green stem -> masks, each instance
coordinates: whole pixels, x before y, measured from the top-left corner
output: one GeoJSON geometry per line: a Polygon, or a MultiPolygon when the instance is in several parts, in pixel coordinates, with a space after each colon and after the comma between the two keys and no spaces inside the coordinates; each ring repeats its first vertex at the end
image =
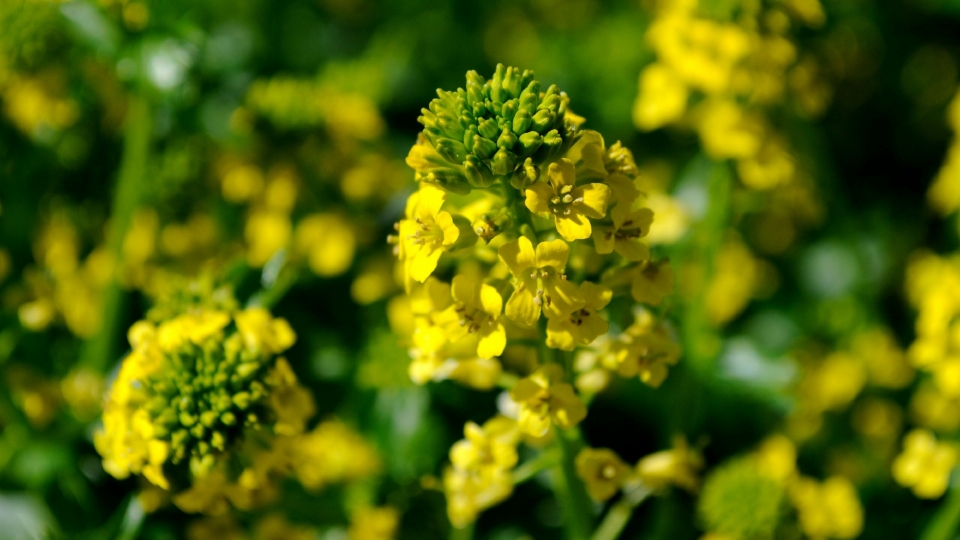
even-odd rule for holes
{"type": "Polygon", "coordinates": [[[451,526],[448,536],[449,540],[472,540],[474,535],[475,523],[474,521],[461,528],[451,526]]]}
{"type": "Polygon", "coordinates": [[[591,503],[584,486],[576,474],[575,461],[576,456],[583,447],[583,443],[578,427],[565,430],[557,429],[555,444],[559,450],[561,458],[559,463],[553,469],[554,490],[563,515],[565,531],[567,540],[585,540],[589,538],[589,532],[592,528],[592,518],[591,503]]]}
{"type": "Polygon", "coordinates": [[[513,471],[512,478],[514,485],[520,484],[527,481],[546,469],[552,468],[558,464],[560,460],[560,455],[553,449],[543,450],[537,457],[526,462],[519,466],[513,471]]]}
{"type": "Polygon", "coordinates": [[[590,540],[616,540],[620,535],[632,516],[636,507],[649,497],[652,492],[645,488],[641,487],[633,492],[627,493],[615,504],[610,509],[604,519],[594,533],[590,540]]]}
{"type": "MultiPolygon", "coordinates": [[[[144,97],[133,94],[130,99],[126,121],[119,175],[115,187],[106,246],[118,265],[122,259],[123,243],[133,215],[141,203],[153,131],[153,114],[149,103],[144,97]]],[[[120,287],[115,276],[103,291],[102,320],[101,327],[97,334],[85,342],[81,354],[81,363],[100,372],[105,371],[118,356],[121,344],[122,324],[125,316],[127,295],[120,287]]]]}
{"type": "Polygon", "coordinates": [[[920,540],[951,540],[955,538],[960,527],[960,487],[954,486],[950,490],[945,501],[941,505],[937,512],[927,525],[920,540]]]}

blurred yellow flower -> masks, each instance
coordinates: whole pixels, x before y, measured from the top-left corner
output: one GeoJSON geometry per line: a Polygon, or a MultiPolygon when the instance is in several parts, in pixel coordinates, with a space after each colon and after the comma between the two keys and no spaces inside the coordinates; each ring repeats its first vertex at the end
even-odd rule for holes
{"type": "Polygon", "coordinates": [[[531,375],[519,381],[510,392],[511,398],[520,405],[519,421],[520,429],[527,434],[538,437],[546,435],[553,424],[565,429],[575,426],[586,417],[587,411],[583,403],[576,394],[572,385],[564,381],[563,369],[555,364],[548,364],[541,367],[531,375]]]}
{"type": "Polygon", "coordinates": [[[618,492],[631,473],[630,467],[620,459],[618,455],[610,449],[602,448],[597,449],[591,448],[585,448],[577,455],[575,463],[577,474],[584,483],[591,498],[601,502],[608,500],[618,492]]]}
{"type": "Polygon", "coordinates": [[[938,442],[932,433],[926,430],[916,429],[907,434],[903,442],[903,451],[893,463],[892,470],[894,479],[902,486],[911,488],[917,497],[929,499],[939,498],[947,489],[951,472],[957,462],[957,450],[949,444],[938,442]]]}

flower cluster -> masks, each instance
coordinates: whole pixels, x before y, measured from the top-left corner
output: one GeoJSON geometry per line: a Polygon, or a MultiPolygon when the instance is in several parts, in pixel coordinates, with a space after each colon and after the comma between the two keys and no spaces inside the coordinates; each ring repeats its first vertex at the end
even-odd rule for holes
{"type": "Polygon", "coordinates": [[[410,323],[401,323],[413,358],[409,374],[417,384],[450,379],[484,390],[499,385],[509,390],[509,418],[496,418],[482,428],[468,423],[466,437],[451,453],[452,466],[443,477],[451,520],[459,527],[475,519],[477,512],[507,497],[513,489],[509,469],[516,464],[516,445],[521,434],[529,441],[550,441],[556,430],[569,431],[585,418],[588,410],[573,384],[572,355],[565,369],[563,357],[570,351],[605,359],[589,369],[639,378],[657,387],[680,357],[669,327],[649,308],[628,330],[612,333],[608,308],[615,296],[659,306],[674,284],[668,261],[654,260],[645,239],[655,218],[637,186],[638,170],[629,151],[618,143],[608,146],[598,132],[579,129],[583,119],[570,113],[568,96],[553,85],[543,90],[531,72],[498,66],[491,80],[468,72],[466,90],[441,91],[419,118],[425,129],[407,158],[419,182],[419,189],[408,198],[404,215],[389,240],[394,244],[407,295],[401,307],[410,323]],[[523,341],[539,347],[527,369],[503,366],[523,341]],[[488,455],[489,464],[474,456],[488,455]]]}
{"type": "Polygon", "coordinates": [[[784,100],[788,81],[810,113],[820,113],[829,99],[829,89],[816,80],[815,62],[807,57],[798,64],[798,48],[791,38],[790,29],[793,22],[814,26],[823,25],[824,14],[818,0],[800,1],[763,7],[761,2],[729,4],[726,22],[702,13],[707,10],[695,0],[671,0],[660,3],[658,11],[645,36],[658,58],[640,73],[639,92],[634,108],[634,122],[641,130],[651,130],[672,124],[685,124],[695,129],[705,152],[716,160],[735,159],[742,184],[753,189],[767,189],[792,182],[798,167],[786,141],[771,125],[765,111],[784,100]]]}
{"type": "Polygon", "coordinates": [[[304,431],[315,410],[311,393],[300,385],[288,362],[279,355],[295,343],[295,335],[286,320],[274,318],[262,307],[235,312],[197,309],[156,324],[142,320],[128,331],[132,350],[124,361],[104,406],[103,427],[93,438],[107,472],[118,478],[141,474],[151,485],[173,496],[173,502],[186,511],[222,515],[232,505],[239,508],[256,507],[275,496],[275,480],[292,471],[306,488],[318,488],[326,483],[364,477],[377,471],[377,458],[361,439],[340,423],[321,423],[313,433],[304,431]],[[249,463],[237,473],[236,463],[249,463]]]}

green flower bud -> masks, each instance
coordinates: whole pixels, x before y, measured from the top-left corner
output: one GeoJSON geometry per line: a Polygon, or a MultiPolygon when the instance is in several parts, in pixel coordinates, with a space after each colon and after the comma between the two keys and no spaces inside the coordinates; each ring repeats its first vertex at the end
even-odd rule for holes
{"type": "Polygon", "coordinates": [[[497,146],[503,149],[511,150],[518,141],[517,136],[507,129],[503,129],[502,132],[497,140],[497,146]]]}
{"type": "Polygon", "coordinates": [[[479,134],[485,138],[490,139],[494,139],[500,134],[500,129],[495,119],[484,119],[479,122],[478,127],[479,134]]]}
{"type": "Polygon", "coordinates": [[[463,143],[462,143],[457,140],[446,138],[441,138],[437,140],[436,149],[446,160],[453,162],[462,162],[468,155],[467,150],[463,143]]]}
{"type": "Polygon", "coordinates": [[[513,118],[512,127],[514,133],[521,134],[525,133],[532,124],[533,120],[530,112],[526,108],[521,108],[513,118]]]}
{"type": "Polygon", "coordinates": [[[496,154],[493,159],[491,169],[493,174],[501,176],[507,175],[512,173],[516,167],[517,161],[516,155],[509,151],[503,148],[501,148],[496,154]]]}
{"type": "Polygon", "coordinates": [[[544,155],[553,159],[576,141],[577,127],[563,120],[567,97],[553,84],[541,95],[541,84],[535,80],[532,72],[498,65],[491,79],[486,80],[474,71],[466,74],[466,88],[451,92],[440,90],[419,119],[424,128],[424,138],[450,166],[436,163],[436,168],[420,167],[417,171],[418,180],[427,181],[453,193],[467,193],[470,187],[487,187],[499,177],[518,185],[527,183],[540,172],[533,174],[522,166],[527,157],[533,159],[532,165],[538,169],[546,163],[544,155]],[[554,130],[560,136],[554,140],[560,147],[549,146],[545,151],[544,135],[554,130]]]}
{"type": "Polygon", "coordinates": [[[544,133],[552,127],[556,119],[556,113],[546,109],[541,109],[532,117],[532,125],[533,129],[540,133],[544,133]]]}
{"type": "Polygon", "coordinates": [[[533,155],[540,147],[543,142],[543,138],[538,132],[527,132],[519,137],[520,151],[520,157],[525,158],[533,155]]]}
{"type": "Polygon", "coordinates": [[[474,155],[469,155],[463,163],[463,165],[467,178],[474,187],[487,187],[492,184],[494,178],[489,168],[474,155]]]}
{"type": "Polygon", "coordinates": [[[491,159],[495,154],[498,147],[490,138],[485,138],[478,135],[474,137],[473,151],[482,159],[491,159]]]}

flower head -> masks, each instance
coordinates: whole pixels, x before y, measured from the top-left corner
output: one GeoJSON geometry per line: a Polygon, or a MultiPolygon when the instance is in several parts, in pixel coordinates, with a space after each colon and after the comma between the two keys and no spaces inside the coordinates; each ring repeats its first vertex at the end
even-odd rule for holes
{"type": "Polygon", "coordinates": [[[450,213],[440,210],[446,198],[445,192],[431,186],[424,186],[407,200],[406,218],[399,223],[399,255],[404,262],[407,278],[423,283],[435,269],[442,253],[450,248],[461,235],[450,213]]]}
{"type": "Polygon", "coordinates": [[[530,435],[537,437],[545,436],[549,431],[552,424],[566,429],[575,426],[586,417],[586,407],[576,394],[572,385],[565,382],[562,368],[555,364],[546,364],[529,376],[519,381],[510,393],[512,399],[520,405],[519,422],[521,430],[530,435]]]}
{"type": "Polygon", "coordinates": [[[617,493],[629,476],[630,472],[629,466],[623,462],[617,454],[610,449],[602,448],[598,449],[586,448],[578,454],[575,464],[578,476],[584,481],[587,491],[591,498],[601,502],[609,499],[617,493]]]}
{"type": "Polygon", "coordinates": [[[894,479],[901,485],[911,488],[917,497],[931,499],[938,498],[946,491],[951,473],[957,462],[957,451],[950,445],[938,442],[932,433],[925,430],[918,429],[912,431],[904,438],[904,450],[894,461],[892,470],[894,479]]]}
{"type": "Polygon", "coordinates": [[[607,254],[615,251],[628,260],[635,261],[644,261],[650,258],[650,251],[648,246],[640,241],[649,233],[653,218],[653,213],[649,208],[631,209],[630,205],[620,203],[609,213],[613,224],[594,228],[593,238],[597,252],[601,254],[607,254]]]}
{"type": "Polygon", "coordinates": [[[537,214],[552,217],[561,236],[568,241],[590,238],[592,232],[592,226],[588,218],[599,219],[605,217],[607,205],[611,196],[611,190],[606,184],[592,183],[576,186],[576,173],[573,162],[564,158],[549,165],[547,176],[549,180],[532,183],[525,191],[526,199],[525,204],[530,211],[537,214]]]}
{"type": "Polygon", "coordinates": [[[584,306],[584,301],[575,285],[567,280],[563,272],[569,256],[569,247],[563,240],[554,240],[538,244],[535,251],[529,239],[522,237],[517,240],[503,245],[499,250],[499,258],[508,267],[518,283],[507,303],[505,312],[508,318],[528,326],[532,325],[539,319],[542,309],[548,317],[563,317],[584,306]]]}
{"type": "Polygon", "coordinates": [[[481,358],[491,358],[501,355],[506,345],[506,332],[500,318],[503,303],[502,298],[494,287],[477,281],[465,275],[458,275],[453,280],[451,290],[454,302],[449,308],[439,315],[438,322],[445,330],[450,341],[457,341],[469,335],[476,334],[478,340],[476,354],[481,358]]]}
{"type": "Polygon", "coordinates": [[[583,307],[564,317],[550,318],[547,325],[547,345],[554,348],[571,351],[578,345],[589,345],[598,337],[607,333],[610,324],[600,317],[598,312],[608,304],[612,297],[612,291],[605,287],[586,281],[581,284],[579,292],[584,301],[583,307]]]}
{"type": "Polygon", "coordinates": [[[467,193],[473,187],[487,187],[497,178],[507,179],[517,186],[530,184],[539,177],[541,165],[559,156],[575,142],[577,135],[576,123],[567,119],[567,97],[554,84],[541,93],[541,84],[530,70],[522,72],[517,68],[501,66],[497,66],[493,78],[486,80],[474,71],[468,71],[466,88],[453,92],[438,90],[438,95],[417,120],[424,126],[423,136],[407,157],[407,163],[415,170],[418,181],[427,182],[456,193],[467,193]]]}

